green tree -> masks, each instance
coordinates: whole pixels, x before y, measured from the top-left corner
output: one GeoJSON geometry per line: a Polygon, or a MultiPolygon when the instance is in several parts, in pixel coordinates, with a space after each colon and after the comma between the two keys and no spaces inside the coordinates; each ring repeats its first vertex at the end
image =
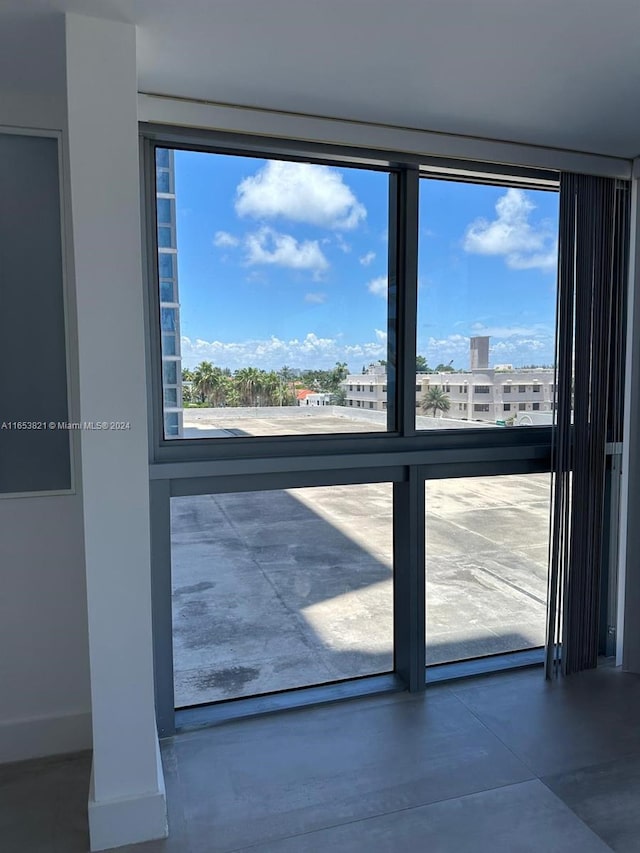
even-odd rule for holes
{"type": "Polygon", "coordinates": [[[339,388],[339,389],[332,393],[331,400],[331,404],[339,406],[345,406],[347,398],[346,391],[343,386],[339,388]]]}
{"type": "Polygon", "coordinates": [[[193,371],[185,367],[181,371],[183,384],[182,391],[182,396],[183,404],[188,404],[195,401],[195,392],[193,386],[193,371]]]}
{"type": "Polygon", "coordinates": [[[284,387],[283,402],[279,405],[294,405],[296,398],[296,387],[295,382],[297,373],[293,369],[286,365],[284,365],[278,373],[278,375],[284,387]]]}
{"type": "Polygon", "coordinates": [[[227,406],[234,407],[240,406],[240,395],[232,377],[228,377],[224,376],[225,388],[225,402],[227,406]]]}
{"type": "Polygon", "coordinates": [[[292,382],[295,378],[295,372],[289,367],[287,365],[283,365],[279,372],[281,379],[285,382],[292,382]]]}
{"type": "Polygon", "coordinates": [[[283,380],[281,372],[270,371],[261,377],[261,386],[265,405],[280,406],[289,405],[292,394],[288,383],[283,380]]]}
{"type": "Polygon", "coordinates": [[[416,373],[430,373],[434,372],[429,368],[427,361],[425,357],[421,355],[416,355],[416,373]]]}
{"type": "Polygon", "coordinates": [[[453,360],[447,364],[440,363],[435,367],[434,372],[437,373],[451,373],[456,372],[453,366],[453,360]]]}
{"type": "Polygon", "coordinates": [[[210,402],[213,394],[216,381],[216,374],[215,369],[212,363],[207,361],[202,361],[194,370],[192,376],[193,388],[199,403],[210,402]]]}
{"type": "Polygon", "coordinates": [[[432,386],[427,390],[420,403],[422,411],[426,413],[432,412],[435,417],[438,412],[444,413],[448,412],[450,408],[450,402],[449,398],[442,389],[436,386],[432,386]]]}
{"type": "Polygon", "coordinates": [[[240,405],[249,406],[253,406],[257,405],[258,398],[262,389],[263,377],[264,372],[254,367],[249,366],[237,370],[234,375],[235,384],[239,394],[240,400],[240,405]]]}
{"type": "Polygon", "coordinates": [[[337,390],[342,382],[346,379],[348,372],[347,363],[343,362],[336,362],[335,366],[331,373],[330,381],[333,386],[330,390],[337,390]]]}

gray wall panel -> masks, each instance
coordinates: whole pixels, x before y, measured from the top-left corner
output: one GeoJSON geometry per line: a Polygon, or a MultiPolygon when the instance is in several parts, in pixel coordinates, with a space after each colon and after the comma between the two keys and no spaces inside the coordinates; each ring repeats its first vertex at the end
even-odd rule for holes
{"type": "Polygon", "coordinates": [[[59,422],[68,422],[66,351],[57,139],[0,133],[0,427],[14,422],[43,424],[56,423],[55,428],[0,428],[0,493],[12,493],[66,490],[71,487],[70,443],[68,430],[56,428],[59,422]]]}

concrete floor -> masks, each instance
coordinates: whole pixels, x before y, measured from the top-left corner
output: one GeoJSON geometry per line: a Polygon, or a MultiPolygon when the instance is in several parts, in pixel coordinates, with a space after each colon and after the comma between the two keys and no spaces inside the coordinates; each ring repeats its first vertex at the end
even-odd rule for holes
{"type": "MultiPolygon", "coordinates": [[[[392,537],[391,483],[181,498],[172,499],[172,544],[175,695],[180,707],[393,670],[392,537]]],[[[427,659],[430,664],[544,645],[545,635],[549,485],[548,474],[431,481],[426,490],[427,582],[427,659]]]]}
{"type": "MultiPolygon", "coordinates": [[[[395,853],[400,850],[447,853],[637,853],[640,849],[640,729],[637,723],[640,704],[640,677],[607,667],[547,683],[539,668],[436,686],[419,695],[398,694],[366,698],[235,722],[177,736],[161,743],[171,832],[167,840],[119,848],[120,853],[395,853]]],[[[0,832],[2,853],[86,853],[88,846],[86,808],[91,756],[86,754],[0,767],[0,832]]]]}

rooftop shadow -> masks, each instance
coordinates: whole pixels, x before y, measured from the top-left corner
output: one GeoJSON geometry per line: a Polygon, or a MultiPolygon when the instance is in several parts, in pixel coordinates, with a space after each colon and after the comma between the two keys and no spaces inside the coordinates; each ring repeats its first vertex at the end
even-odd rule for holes
{"type": "MultiPolygon", "coordinates": [[[[338,486],[294,490],[172,498],[172,549],[175,689],[178,708],[393,671],[393,615],[391,483],[368,486],[338,486]]],[[[532,624],[539,616],[513,583],[489,589],[467,578],[470,606],[480,604],[472,613],[459,612],[461,596],[453,598],[449,610],[440,602],[438,623],[428,627],[427,663],[438,663],[540,645],[532,624]],[[513,604],[514,618],[501,624],[481,624],[486,597],[499,594],[502,614],[513,604]],[[522,614],[530,615],[521,631],[522,614]]],[[[444,562],[443,581],[451,562],[444,562]]]]}

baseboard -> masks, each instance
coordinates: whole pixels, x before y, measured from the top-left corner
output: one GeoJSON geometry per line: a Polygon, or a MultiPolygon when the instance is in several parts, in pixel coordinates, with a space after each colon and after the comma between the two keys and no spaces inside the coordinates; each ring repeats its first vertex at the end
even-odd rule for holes
{"type": "Polygon", "coordinates": [[[91,713],[85,712],[53,717],[40,717],[0,722],[0,764],[91,749],[92,743],[91,713]]]}
{"type": "Polygon", "coordinates": [[[93,772],[91,778],[88,805],[88,813],[91,851],[99,851],[152,840],[166,838],[168,834],[168,828],[165,787],[161,760],[158,745],[158,762],[157,789],[151,792],[126,798],[97,802],[95,798],[93,772]]]}

